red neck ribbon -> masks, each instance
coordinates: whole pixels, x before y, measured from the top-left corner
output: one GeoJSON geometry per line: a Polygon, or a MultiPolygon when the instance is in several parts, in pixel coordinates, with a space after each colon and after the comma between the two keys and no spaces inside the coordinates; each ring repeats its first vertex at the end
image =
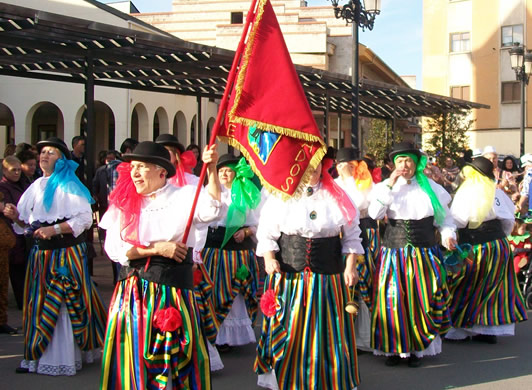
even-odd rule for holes
{"type": "Polygon", "coordinates": [[[333,161],[328,158],[322,160],[322,176],[321,181],[323,186],[325,190],[327,190],[336,201],[344,217],[350,225],[356,215],[356,209],[353,203],[347,194],[334,180],[330,174],[329,170],[332,166],[333,161]]]}
{"type": "Polygon", "coordinates": [[[142,200],[142,196],[138,194],[131,178],[131,163],[123,162],[118,165],[117,169],[119,176],[115,188],[111,193],[109,197],[109,204],[118,208],[120,212],[120,232],[122,240],[131,244],[137,247],[145,248],[146,246],[141,244],[139,238],[139,223],[142,200]]]}

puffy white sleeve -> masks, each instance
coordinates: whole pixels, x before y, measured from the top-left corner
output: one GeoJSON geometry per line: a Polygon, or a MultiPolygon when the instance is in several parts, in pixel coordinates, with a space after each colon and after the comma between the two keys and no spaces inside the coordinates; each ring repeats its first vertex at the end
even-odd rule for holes
{"type": "Polygon", "coordinates": [[[495,204],[495,208],[497,216],[501,221],[503,230],[506,235],[510,235],[513,229],[515,222],[515,212],[516,206],[504,191],[497,189],[496,191],[495,204]]]}
{"type": "Polygon", "coordinates": [[[77,215],[71,218],[66,221],[70,227],[74,236],[74,237],[78,237],[82,232],[89,229],[92,225],[93,221],[93,217],[92,212],[84,212],[77,215]]]}
{"type": "Polygon", "coordinates": [[[356,254],[364,254],[364,249],[362,245],[361,230],[359,224],[359,213],[357,209],[357,214],[355,219],[349,224],[343,225],[342,246],[342,253],[345,254],[355,253],[356,254]]]}
{"type": "Polygon", "coordinates": [[[456,239],[456,225],[454,221],[453,216],[449,208],[452,199],[449,193],[440,185],[429,179],[429,182],[439,201],[445,211],[445,218],[441,225],[437,226],[440,233],[443,241],[446,239],[451,238],[456,239]]]}
{"type": "Polygon", "coordinates": [[[388,178],[383,182],[379,183],[375,185],[369,195],[370,203],[368,209],[368,214],[372,219],[376,220],[380,220],[384,218],[388,209],[391,204],[393,200],[392,191],[388,184],[388,178]]]}
{"type": "Polygon", "coordinates": [[[127,265],[129,260],[126,253],[134,246],[122,240],[120,234],[120,223],[118,223],[120,217],[118,209],[114,206],[110,206],[99,223],[99,227],[106,230],[106,236],[104,246],[105,251],[111,260],[119,263],[123,265],[127,265]]]}
{"type": "Polygon", "coordinates": [[[221,202],[212,198],[206,190],[202,190],[199,195],[197,207],[196,206],[194,221],[196,225],[200,226],[204,224],[208,224],[220,218],[221,210],[222,205],[221,202]]]}
{"type": "Polygon", "coordinates": [[[258,241],[256,251],[257,256],[263,256],[267,251],[279,252],[279,247],[276,241],[280,238],[281,230],[278,221],[280,221],[278,217],[283,211],[284,202],[283,202],[274,196],[269,196],[261,208],[256,235],[258,241]]]}

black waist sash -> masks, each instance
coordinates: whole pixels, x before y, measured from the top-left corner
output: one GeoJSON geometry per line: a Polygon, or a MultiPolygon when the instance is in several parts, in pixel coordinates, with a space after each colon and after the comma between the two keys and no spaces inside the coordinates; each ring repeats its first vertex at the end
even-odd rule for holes
{"type": "MultiPolygon", "coordinates": [[[[61,234],[52,236],[51,238],[47,240],[40,239],[34,238],[34,244],[41,250],[51,250],[63,248],[67,248],[73,246],[86,242],[86,232],[84,231],[77,237],[70,233],[66,234],[61,234]]],[[[61,223],[67,220],[66,219],[62,219],[49,223],[45,222],[41,222],[41,227],[46,227],[61,223]]]]}
{"type": "Polygon", "coordinates": [[[281,234],[278,243],[280,249],[275,258],[279,261],[282,272],[301,272],[308,266],[312,272],[322,274],[337,274],[343,272],[345,267],[343,262],[341,241],[339,236],[320,238],[307,238],[295,235],[291,235],[281,234]]]}
{"type": "Polygon", "coordinates": [[[365,217],[367,218],[361,218],[360,221],[359,226],[361,230],[361,232],[362,244],[363,248],[368,248],[370,243],[369,242],[369,238],[367,234],[367,230],[369,229],[373,229],[377,230],[378,226],[377,221],[369,217],[365,217]]]}
{"type": "MultiPolygon", "coordinates": [[[[221,227],[215,228],[208,227],[208,234],[206,243],[204,247],[215,248],[220,248],[223,242],[224,237],[226,229],[227,228],[223,226],[219,226],[221,227]]],[[[226,250],[254,250],[255,244],[252,239],[248,235],[242,242],[238,243],[234,240],[234,237],[231,237],[226,244],[223,249],[226,250]]]]}
{"type": "Polygon", "coordinates": [[[415,247],[428,248],[435,246],[437,242],[435,233],[435,229],[433,223],[434,219],[432,216],[417,220],[403,220],[389,219],[385,232],[383,240],[383,246],[390,248],[402,248],[409,244],[415,247]]]}
{"type": "Polygon", "coordinates": [[[119,280],[124,280],[131,276],[135,275],[145,280],[181,289],[193,289],[193,274],[192,269],[193,265],[192,256],[192,248],[188,248],[187,257],[180,263],[172,259],[159,256],[151,256],[147,270],[146,265],[148,258],[135,259],[130,261],[128,266],[122,266],[120,270],[119,280]]]}
{"type": "Polygon", "coordinates": [[[473,245],[480,244],[491,241],[504,238],[506,236],[503,230],[502,226],[501,221],[497,219],[487,221],[483,222],[479,227],[475,229],[463,228],[458,230],[459,236],[459,244],[468,243],[473,245]]]}

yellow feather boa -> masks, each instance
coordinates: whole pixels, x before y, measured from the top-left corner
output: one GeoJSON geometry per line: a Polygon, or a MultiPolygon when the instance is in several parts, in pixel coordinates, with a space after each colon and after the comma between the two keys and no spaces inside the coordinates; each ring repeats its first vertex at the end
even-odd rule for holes
{"type": "Polygon", "coordinates": [[[458,190],[465,199],[472,199],[476,200],[471,204],[475,207],[471,211],[469,219],[469,228],[474,229],[478,228],[484,221],[487,215],[492,208],[495,196],[496,187],[496,183],[492,180],[479,172],[471,166],[465,166],[462,171],[465,179],[458,190]]]}

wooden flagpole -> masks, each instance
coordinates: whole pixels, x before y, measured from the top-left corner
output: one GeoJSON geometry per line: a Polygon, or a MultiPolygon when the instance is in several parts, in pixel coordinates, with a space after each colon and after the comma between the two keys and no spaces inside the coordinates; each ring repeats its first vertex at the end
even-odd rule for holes
{"type": "MultiPolygon", "coordinates": [[[[221,120],[224,118],[228,103],[229,97],[229,93],[232,89],[236,77],[238,64],[240,63],[240,58],[244,50],[246,39],[252,19],[254,20],[256,13],[256,6],[257,0],[252,0],[252,3],[246,17],[246,21],[240,41],[235,54],[231,69],[229,73],[225,91],[223,95],[216,120],[213,127],[211,137],[208,144],[209,148],[215,143],[221,120]]],[[[207,164],[203,164],[195,194],[191,210],[183,237],[182,243],[186,244],[190,231],[201,188],[204,182],[207,168],[207,164]]]]}

